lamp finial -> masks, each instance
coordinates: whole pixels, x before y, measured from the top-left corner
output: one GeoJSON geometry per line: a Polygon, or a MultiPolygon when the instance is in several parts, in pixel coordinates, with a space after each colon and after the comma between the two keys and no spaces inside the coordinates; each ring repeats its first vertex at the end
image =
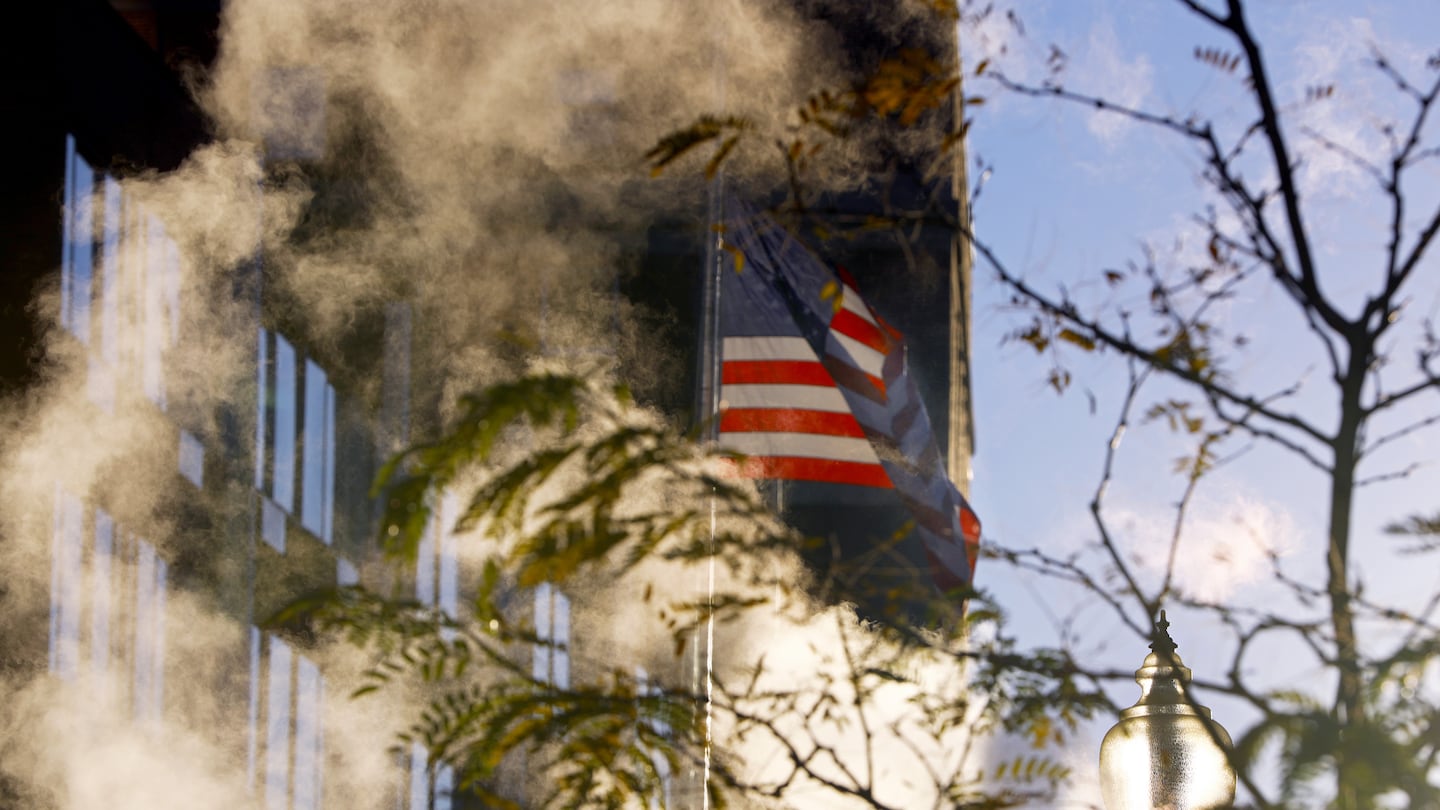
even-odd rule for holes
{"type": "Polygon", "coordinates": [[[1178,646],[1168,632],[1169,623],[1166,617],[1166,611],[1162,609],[1159,615],[1159,620],[1155,623],[1149,648],[1157,654],[1163,657],[1173,657],[1178,646]]]}

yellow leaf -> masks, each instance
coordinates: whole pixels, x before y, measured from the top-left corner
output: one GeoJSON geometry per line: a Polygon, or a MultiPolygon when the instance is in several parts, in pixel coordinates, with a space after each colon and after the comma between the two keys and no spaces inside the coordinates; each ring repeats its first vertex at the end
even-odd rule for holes
{"type": "Polygon", "coordinates": [[[1074,345],[1086,351],[1093,351],[1096,347],[1096,342],[1091,338],[1068,328],[1064,328],[1057,335],[1058,338],[1074,345]]]}

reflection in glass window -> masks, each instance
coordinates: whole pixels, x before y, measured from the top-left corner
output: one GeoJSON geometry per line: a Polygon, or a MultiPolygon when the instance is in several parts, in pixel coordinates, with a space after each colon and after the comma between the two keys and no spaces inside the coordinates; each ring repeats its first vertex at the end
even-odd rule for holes
{"type": "Polygon", "coordinates": [[[534,619],[536,635],[539,642],[534,649],[532,661],[532,678],[562,688],[568,688],[570,684],[570,660],[569,653],[570,631],[570,602],[568,597],[549,583],[542,583],[534,589],[534,619]]]}
{"type": "Polygon", "coordinates": [[[83,531],[84,517],[82,500],[57,488],[51,555],[50,629],[49,640],[49,670],[64,679],[74,678],[78,672],[81,616],[84,574],[82,566],[83,556],[83,531]]]}
{"type": "Polygon", "coordinates": [[[74,136],[66,136],[66,178],[64,201],[60,320],[62,326],[83,342],[88,342],[90,334],[90,309],[95,233],[93,212],[95,175],[93,168],[77,153],[74,136]]]}
{"type": "Polygon", "coordinates": [[[94,547],[91,559],[89,592],[91,596],[91,667],[97,672],[105,672],[110,662],[110,620],[113,609],[112,588],[112,563],[114,548],[114,525],[112,519],[102,510],[95,510],[94,547]]]}
{"type": "Polygon", "coordinates": [[[269,333],[261,328],[258,332],[257,349],[257,397],[255,417],[254,466],[254,486],[257,491],[266,491],[266,460],[268,456],[267,432],[269,408],[269,386],[270,370],[269,333]]]}
{"type": "Polygon", "coordinates": [[[296,423],[296,361],[294,349],[283,336],[275,334],[275,365],[273,411],[273,455],[271,476],[271,495],[274,501],[287,512],[294,513],[296,423]]]}
{"type": "Polygon", "coordinates": [[[92,400],[106,411],[113,411],[120,385],[133,385],[161,410],[167,408],[165,356],[180,341],[181,261],[179,248],[160,221],[114,177],[96,170],[78,153],[73,135],[66,138],[66,179],[62,217],[63,244],[62,248],[60,325],[83,343],[89,344],[87,387],[92,400]]]}
{"type": "MultiPolygon", "coordinates": [[[[639,745],[641,751],[646,752],[652,763],[661,786],[660,795],[652,798],[649,803],[650,810],[661,810],[671,806],[672,784],[670,762],[661,751],[650,750],[642,741],[639,745]]],[[[651,683],[647,671],[641,667],[636,667],[636,695],[643,697],[658,695],[660,691],[658,685],[651,683]]],[[[671,732],[670,724],[660,717],[648,717],[642,712],[637,722],[648,726],[650,731],[661,737],[668,737],[671,732]]]]}
{"type": "Polygon", "coordinates": [[[166,407],[166,390],[164,374],[164,358],[167,350],[179,342],[180,281],[181,271],[178,247],[158,218],[141,212],[135,221],[134,233],[141,236],[135,252],[142,258],[137,269],[141,277],[142,302],[140,365],[142,387],[147,397],[162,408],[166,407]]]}
{"type": "Polygon", "coordinates": [[[157,720],[161,717],[163,681],[165,607],[166,599],[167,563],[155,553],[153,546],[140,540],[137,544],[136,565],[134,627],[134,713],[137,720],[157,720]]]}
{"type": "Polygon", "coordinates": [[[332,543],[335,490],[336,440],[336,395],[326,373],[315,361],[302,358],[284,336],[261,328],[257,344],[257,393],[254,484],[268,499],[261,505],[265,520],[263,538],[278,550],[284,552],[284,514],[298,515],[302,526],[327,544],[332,543]]]}
{"type": "Polygon", "coordinates": [[[304,422],[302,464],[302,498],[301,521],[304,526],[327,543],[331,542],[331,529],[334,495],[334,462],[335,444],[334,421],[335,400],[333,388],[329,384],[325,373],[315,362],[307,360],[305,365],[304,422]]]}
{"type": "Polygon", "coordinates": [[[459,513],[459,501],[452,493],[436,499],[417,550],[415,596],[420,603],[437,608],[455,617],[458,604],[458,579],[457,538],[451,529],[459,513]]]}
{"type": "Polygon", "coordinates": [[[289,744],[292,670],[290,647],[281,640],[271,637],[268,652],[269,663],[267,684],[265,750],[264,800],[267,810],[288,810],[289,744]]]}
{"type": "MultiPolygon", "coordinates": [[[[426,606],[435,607],[452,616],[457,615],[458,576],[457,539],[451,529],[458,514],[459,502],[452,493],[437,498],[417,549],[415,593],[416,600],[426,606]]],[[[454,782],[452,766],[431,762],[423,745],[414,744],[408,757],[401,757],[404,782],[409,787],[400,794],[399,810],[451,810],[454,782]]]]}
{"type": "Polygon", "coordinates": [[[322,681],[317,666],[307,658],[298,657],[296,667],[296,696],[293,755],[294,784],[292,810],[314,810],[321,805],[322,768],[322,729],[320,713],[322,702],[322,681]]]}
{"type": "Polygon", "coordinates": [[[453,810],[454,771],[450,765],[435,765],[432,779],[427,750],[416,742],[411,748],[408,760],[408,789],[402,796],[401,810],[453,810]]]}
{"type": "Polygon", "coordinates": [[[316,810],[322,806],[323,788],[323,732],[324,680],[317,666],[306,657],[295,652],[289,644],[252,626],[250,632],[250,691],[247,762],[252,785],[259,788],[266,810],[316,810]]]}
{"type": "Polygon", "coordinates": [[[113,177],[100,177],[99,208],[95,210],[99,233],[98,292],[98,340],[91,341],[88,384],[91,399],[108,412],[113,412],[116,400],[119,366],[120,320],[120,295],[122,288],[120,283],[121,207],[121,186],[113,177]]]}
{"type": "Polygon", "coordinates": [[[84,671],[99,673],[111,672],[124,676],[111,698],[128,702],[133,717],[140,722],[157,722],[163,715],[163,704],[168,564],[154,546],[117,526],[105,510],[89,510],[83,500],[57,485],[51,551],[51,582],[49,626],[49,670],[63,680],[73,680],[84,671]]]}

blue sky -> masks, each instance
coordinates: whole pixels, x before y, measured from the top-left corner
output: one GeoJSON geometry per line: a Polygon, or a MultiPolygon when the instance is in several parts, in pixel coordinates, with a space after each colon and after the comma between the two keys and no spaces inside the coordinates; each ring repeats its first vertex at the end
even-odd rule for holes
{"type": "MultiPolygon", "coordinates": [[[[1176,137],[1073,105],[1007,96],[987,82],[974,82],[969,90],[987,96],[971,131],[970,156],[994,167],[976,206],[977,232],[1010,267],[1046,290],[1064,284],[1080,298],[1143,309],[1144,298],[1111,291],[1093,281],[1102,269],[1123,268],[1150,244],[1162,264],[1181,265],[1205,249],[1190,218],[1215,200],[1202,188],[1200,155],[1176,137]]],[[[1440,41],[1440,6],[1418,2],[1256,2],[1251,24],[1260,34],[1273,84],[1286,107],[1290,137],[1305,161],[1300,175],[1325,286],[1344,306],[1377,281],[1388,210],[1367,177],[1305,135],[1311,129],[1361,154],[1380,154],[1382,120],[1407,111],[1398,93],[1367,61],[1376,45],[1417,83],[1433,77],[1423,62],[1440,41]],[[1302,104],[1307,87],[1333,84],[1336,92],[1322,103],[1302,104]]],[[[972,492],[988,538],[1012,547],[1037,547],[1061,554],[1080,550],[1096,535],[1088,514],[1125,377],[1118,358],[1065,355],[1077,383],[1061,398],[1044,383],[1048,366],[1029,346],[1003,340],[1020,322],[984,260],[976,260],[974,395],[978,446],[972,492]]],[[[961,40],[968,61],[985,58],[1016,79],[1039,83],[1051,42],[1067,54],[1063,85],[1159,112],[1211,116],[1229,133],[1251,113],[1238,78],[1197,61],[1196,47],[1235,48],[1218,32],[1173,3],[1125,3],[1102,0],[1039,1],[1022,6],[1023,39],[1000,18],[961,40]]],[[[1181,549],[1180,579],[1192,588],[1236,604],[1276,604],[1261,543],[1278,551],[1287,571],[1322,585],[1326,479],[1287,452],[1259,446],[1212,476],[1199,492],[1181,549]]],[[[1440,587],[1432,560],[1393,555],[1394,541],[1380,534],[1383,523],[1410,513],[1440,509],[1439,429],[1398,441],[1361,474],[1382,474],[1416,460],[1426,464],[1404,480],[1365,488],[1357,499],[1352,554],[1368,592],[1405,604],[1440,587]]],[[[1218,312],[1219,325],[1252,338],[1231,365],[1240,386],[1263,394],[1305,379],[1291,406],[1328,427],[1333,422],[1323,359],[1277,288],[1256,286],[1218,312]]],[[[1121,447],[1106,512],[1126,551],[1153,560],[1139,568],[1153,588],[1183,480],[1169,469],[1186,445],[1158,425],[1130,429],[1121,447]]],[[[993,563],[980,569],[979,580],[1013,616],[1013,632],[1030,643],[1053,643],[1068,621],[1083,655],[1121,667],[1137,667],[1146,646],[1116,623],[1108,607],[993,563]]],[[[1231,648],[1209,619],[1180,612],[1173,631],[1197,677],[1221,678],[1231,648]]],[[[1325,694],[1323,671],[1279,639],[1248,659],[1265,679],[1303,683],[1325,694]]],[[[1421,271],[1404,316],[1412,323],[1440,314],[1440,259],[1431,259],[1421,271]]],[[[1434,210],[1440,172],[1434,163],[1416,171],[1411,211],[1434,210]]],[[[1240,709],[1216,699],[1217,716],[1234,730],[1245,725],[1240,709]]],[[[1397,367],[1410,363],[1413,330],[1397,343],[1397,367]]],[[[1440,396],[1430,395],[1415,413],[1440,411],[1440,396]]],[[[1127,703],[1138,693],[1127,687],[1115,693],[1127,703]]],[[[1182,390],[1171,386],[1150,391],[1169,396],[1182,390]]]]}

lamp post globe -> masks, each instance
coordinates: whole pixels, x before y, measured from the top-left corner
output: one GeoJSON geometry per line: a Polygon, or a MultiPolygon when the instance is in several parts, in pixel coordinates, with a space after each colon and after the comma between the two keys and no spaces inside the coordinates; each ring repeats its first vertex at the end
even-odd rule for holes
{"type": "Polygon", "coordinates": [[[1198,704],[1189,693],[1191,670],[1185,667],[1167,630],[1169,624],[1163,611],[1153,633],[1151,651],[1134,675],[1142,691],[1136,704],[1122,712],[1119,722],[1107,732],[1100,750],[1100,781],[1105,810],[1218,810],[1233,806],[1236,779],[1229,757],[1232,741],[1224,728],[1211,718],[1211,710],[1198,704]]]}

